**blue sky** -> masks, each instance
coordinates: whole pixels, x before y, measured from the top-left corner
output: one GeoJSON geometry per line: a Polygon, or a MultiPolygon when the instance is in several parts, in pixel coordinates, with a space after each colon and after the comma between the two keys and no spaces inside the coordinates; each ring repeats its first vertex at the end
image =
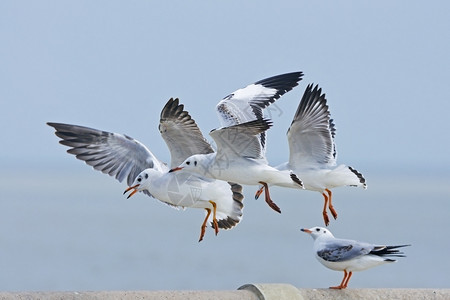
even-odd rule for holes
{"type": "Polygon", "coordinates": [[[229,93],[254,81],[285,72],[300,70],[306,74],[299,86],[280,100],[273,115],[274,125],[269,132],[268,158],[274,165],[287,159],[287,144],[285,134],[306,85],[312,82],[320,84],[327,95],[332,115],[337,126],[338,162],[354,165],[363,171],[372,168],[377,171],[399,168],[445,171],[450,167],[448,125],[450,86],[447,82],[450,65],[450,21],[447,14],[450,5],[445,1],[362,1],[244,1],[160,1],[1,1],[0,36],[2,40],[0,78],[2,143],[1,164],[17,167],[35,166],[41,164],[66,164],[71,160],[56,142],[51,129],[44,124],[48,121],[66,122],[128,134],[142,141],[162,160],[168,160],[169,156],[157,129],[160,111],[169,97],[179,97],[205,134],[218,125],[214,104],[229,93]]]}
{"type": "Polygon", "coordinates": [[[299,228],[321,225],[322,197],[317,193],[273,188],[273,195],[284,212],[276,215],[260,201],[252,201],[256,187],[245,188],[245,217],[239,226],[216,237],[208,230],[204,243],[197,243],[198,227],[203,215],[200,210],[174,211],[139,194],[127,202],[121,193],[125,187],[68,155],[46,122],[64,122],[127,134],[143,142],[160,159],[168,162],[170,156],[157,128],[161,109],[169,98],[178,96],[209,140],[208,132],[219,125],[215,110],[216,103],[231,92],[263,78],[292,71],[303,71],[305,75],[299,86],[278,100],[268,113],[275,123],[268,133],[267,156],[271,164],[278,165],[288,159],[288,147],[285,135],[307,83],[318,83],[326,94],[337,131],[338,162],[353,166],[366,177],[369,189],[335,189],[333,201],[341,216],[329,226],[336,236],[383,243],[412,243],[403,262],[356,276],[350,284],[357,287],[448,287],[448,262],[426,254],[450,249],[449,241],[429,229],[449,228],[448,207],[450,168],[449,148],[450,74],[450,1],[237,1],[18,1],[0,0],[0,180],[2,217],[0,222],[0,286],[0,290],[234,289],[247,282],[286,282],[305,287],[325,287],[339,282],[342,275],[325,269],[312,257],[312,240],[300,232],[299,228]],[[241,249],[240,255],[228,255],[228,249],[241,249]],[[214,274],[224,274],[224,282],[215,280],[214,274]]]}

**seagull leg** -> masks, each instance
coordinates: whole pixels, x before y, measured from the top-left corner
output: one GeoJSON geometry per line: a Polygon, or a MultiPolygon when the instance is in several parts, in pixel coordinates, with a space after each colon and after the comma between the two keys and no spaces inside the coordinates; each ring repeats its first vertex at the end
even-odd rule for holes
{"type": "Polygon", "coordinates": [[[279,213],[281,213],[281,209],[272,201],[270,197],[269,190],[267,183],[263,182],[258,182],[261,184],[262,184],[265,191],[265,200],[266,202],[271,208],[279,213]]]}
{"type": "Polygon", "coordinates": [[[344,282],[344,287],[342,288],[347,288],[348,284],[349,281],[352,275],[352,272],[350,271],[345,283],[344,282]]]}
{"type": "Polygon", "coordinates": [[[208,201],[212,204],[213,208],[213,225],[215,230],[215,234],[217,235],[219,231],[219,228],[218,223],[216,217],[216,212],[217,206],[215,202],[211,201],[208,201]]]}
{"type": "Polygon", "coordinates": [[[263,192],[264,190],[264,186],[261,186],[255,194],[255,200],[257,200],[263,192]]]}
{"type": "Polygon", "coordinates": [[[211,209],[207,208],[204,209],[207,211],[207,214],[203,223],[202,224],[201,228],[201,232],[199,240],[199,242],[202,241],[205,234],[206,226],[207,221],[211,213],[211,209]]]}
{"type": "Polygon", "coordinates": [[[340,285],[338,286],[330,287],[330,289],[342,289],[346,288],[346,287],[345,283],[347,282],[348,284],[347,275],[349,279],[349,277],[350,277],[352,272],[351,271],[349,276],[348,275],[348,274],[346,270],[344,270],[344,277],[340,285]]]}
{"type": "Polygon", "coordinates": [[[324,193],[321,194],[324,196],[324,203],[323,212],[322,212],[325,225],[328,226],[329,224],[329,218],[327,212],[328,200],[328,196],[324,193]]]}
{"type": "Polygon", "coordinates": [[[328,202],[328,207],[330,211],[334,218],[335,219],[337,219],[337,213],[332,204],[332,194],[331,190],[327,189],[324,190],[327,192],[329,197],[327,198],[329,199],[328,202]]]}

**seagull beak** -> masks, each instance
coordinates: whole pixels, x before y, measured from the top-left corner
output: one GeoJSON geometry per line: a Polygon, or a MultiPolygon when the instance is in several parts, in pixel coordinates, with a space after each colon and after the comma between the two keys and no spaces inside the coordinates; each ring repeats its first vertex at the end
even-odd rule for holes
{"type": "Polygon", "coordinates": [[[128,187],[124,192],[123,194],[127,193],[128,191],[133,190],[128,196],[127,199],[128,199],[136,193],[138,192],[137,187],[139,187],[140,184],[136,184],[136,185],[128,187]]]}
{"type": "Polygon", "coordinates": [[[182,170],[184,168],[182,167],[178,167],[174,168],[170,170],[169,169],[169,173],[182,170]]]}
{"type": "Polygon", "coordinates": [[[303,232],[311,234],[312,232],[312,231],[308,229],[302,228],[301,231],[303,231],[303,232]]]}

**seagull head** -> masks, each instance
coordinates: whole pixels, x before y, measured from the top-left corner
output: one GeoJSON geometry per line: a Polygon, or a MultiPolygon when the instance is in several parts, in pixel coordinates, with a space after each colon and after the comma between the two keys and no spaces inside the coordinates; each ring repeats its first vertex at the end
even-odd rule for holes
{"type": "Polygon", "coordinates": [[[182,170],[186,170],[194,172],[199,172],[198,169],[199,165],[200,167],[200,162],[204,160],[204,159],[203,155],[192,155],[192,156],[188,158],[182,163],[177,167],[171,169],[169,172],[173,172],[182,170]]]}
{"type": "Polygon", "coordinates": [[[311,235],[311,237],[315,240],[320,237],[334,237],[332,233],[328,230],[326,228],[320,227],[314,227],[309,229],[303,228],[300,230],[311,235]]]}
{"type": "Polygon", "coordinates": [[[152,174],[156,171],[152,169],[147,169],[143,171],[135,178],[135,179],[131,185],[125,190],[123,194],[127,193],[128,191],[132,190],[132,192],[127,196],[127,200],[129,198],[138,192],[147,189],[149,185],[152,178],[152,174]]]}

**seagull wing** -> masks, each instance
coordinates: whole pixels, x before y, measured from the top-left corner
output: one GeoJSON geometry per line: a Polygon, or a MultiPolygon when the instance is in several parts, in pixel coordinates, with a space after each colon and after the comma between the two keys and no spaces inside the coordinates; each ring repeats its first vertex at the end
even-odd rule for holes
{"type": "Polygon", "coordinates": [[[325,96],[317,85],[313,89],[311,83],[306,89],[297,110],[287,134],[290,152],[289,163],[291,168],[296,169],[311,167],[316,167],[320,165],[334,166],[336,163],[336,153],[334,141],[335,127],[329,111],[325,96]]]}
{"type": "Polygon", "coordinates": [[[270,128],[272,124],[270,120],[266,119],[259,119],[256,120],[232,126],[222,128],[211,131],[210,134],[217,146],[217,150],[216,159],[229,159],[241,157],[252,158],[256,159],[260,158],[264,158],[263,147],[258,137],[259,134],[270,128]]]}
{"type": "Polygon", "coordinates": [[[374,245],[367,243],[359,242],[351,240],[340,239],[336,239],[332,238],[327,242],[319,249],[317,249],[317,255],[323,259],[327,261],[333,262],[337,262],[350,260],[360,256],[369,254],[375,247],[374,245]]]}
{"type": "MultiPolygon", "coordinates": [[[[275,76],[258,81],[243,88],[239,89],[227,96],[217,104],[216,109],[222,127],[227,127],[244,123],[258,119],[263,118],[263,110],[278,99],[287,92],[291,90],[296,86],[303,76],[303,72],[294,72],[275,76]]],[[[262,132],[260,136],[262,146],[265,147],[265,132],[262,132]]]]}
{"type": "Polygon", "coordinates": [[[162,172],[168,171],[168,167],[157,159],[142,143],[126,135],[108,132],[81,126],[58,123],[46,123],[57,131],[54,133],[61,139],[60,143],[71,148],[67,152],[74,155],[79,159],[84,161],[95,169],[114,177],[121,183],[126,177],[128,185],[131,185],[139,173],[145,169],[150,168],[154,168],[162,172]]]}
{"type": "Polygon", "coordinates": [[[214,152],[212,148],[202,134],[195,121],[191,117],[188,112],[184,110],[184,104],[179,104],[179,100],[171,98],[164,107],[161,113],[159,128],[161,135],[166,143],[171,154],[171,167],[175,167],[182,163],[187,158],[195,154],[206,154],[214,152]]]}

